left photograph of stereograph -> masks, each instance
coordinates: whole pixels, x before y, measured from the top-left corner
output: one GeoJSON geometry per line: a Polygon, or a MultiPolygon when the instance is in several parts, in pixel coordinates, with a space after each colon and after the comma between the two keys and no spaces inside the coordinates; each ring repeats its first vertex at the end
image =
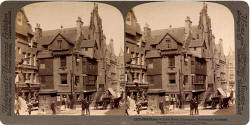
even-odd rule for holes
{"type": "Polygon", "coordinates": [[[40,2],[27,5],[20,9],[16,17],[16,35],[15,46],[16,52],[15,85],[16,96],[15,97],[15,115],[82,115],[86,116],[99,115],[124,115],[124,57],[123,53],[124,43],[124,23],[123,18],[119,10],[112,6],[107,4],[90,2],[40,2]]]}

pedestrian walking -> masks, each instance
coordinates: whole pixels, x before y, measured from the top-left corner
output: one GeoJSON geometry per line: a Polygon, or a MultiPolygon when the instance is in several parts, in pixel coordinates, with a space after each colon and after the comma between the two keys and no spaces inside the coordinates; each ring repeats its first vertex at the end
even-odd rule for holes
{"type": "Polygon", "coordinates": [[[51,106],[50,104],[51,111],[52,109],[52,114],[55,115],[56,115],[56,108],[55,110],[56,106],[55,101],[52,101],[51,106]]]}
{"type": "Polygon", "coordinates": [[[164,104],[162,100],[159,102],[159,109],[161,110],[161,114],[165,114],[164,108],[164,104]]]}
{"type": "Polygon", "coordinates": [[[138,114],[140,114],[140,110],[142,106],[140,103],[140,101],[137,101],[136,106],[137,115],[138,114]]]}
{"type": "Polygon", "coordinates": [[[86,115],[90,116],[90,112],[89,108],[90,104],[90,100],[86,100],[86,115]]]}
{"type": "Polygon", "coordinates": [[[195,99],[191,99],[190,102],[190,115],[193,115],[193,111],[195,107],[194,100],[195,99]]]}
{"type": "Polygon", "coordinates": [[[30,101],[27,106],[29,115],[31,115],[32,107],[32,103],[30,101]]]}
{"type": "Polygon", "coordinates": [[[125,112],[126,116],[130,116],[129,115],[128,111],[130,107],[130,101],[128,97],[129,96],[125,97],[128,99],[125,101],[126,108],[125,106],[125,112]]]}
{"type": "Polygon", "coordinates": [[[81,103],[82,109],[81,115],[85,115],[86,105],[86,101],[83,97],[83,99],[81,99],[81,103]]]}
{"type": "Polygon", "coordinates": [[[195,110],[195,114],[198,115],[199,115],[198,106],[198,99],[195,99],[194,102],[195,110]]]}
{"type": "Polygon", "coordinates": [[[19,112],[21,109],[21,103],[20,98],[17,94],[15,102],[16,115],[20,115],[20,112],[19,112]]]}

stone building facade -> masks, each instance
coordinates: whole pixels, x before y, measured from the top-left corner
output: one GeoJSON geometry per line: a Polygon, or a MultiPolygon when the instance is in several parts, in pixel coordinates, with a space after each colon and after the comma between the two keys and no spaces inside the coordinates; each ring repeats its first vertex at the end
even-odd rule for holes
{"type": "Polygon", "coordinates": [[[36,55],[37,51],[37,46],[38,44],[36,39],[37,31],[36,29],[35,33],[34,33],[26,15],[24,10],[22,9],[17,13],[16,20],[16,39],[15,44],[16,42],[15,50],[16,48],[16,66],[15,73],[16,75],[15,79],[16,93],[20,96],[21,96],[27,101],[31,101],[31,99],[37,99],[39,90],[40,90],[40,84],[38,80],[38,76],[37,57],[36,55]]]}
{"type": "Polygon", "coordinates": [[[96,3],[92,12],[91,11],[90,25],[86,27],[79,16],[76,22],[76,27],[68,28],[63,28],[52,30],[42,31],[39,26],[40,30],[39,43],[40,45],[38,49],[39,71],[41,86],[40,95],[44,95],[40,97],[41,104],[46,104],[40,107],[47,110],[46,105],[50,104],[53,100],[59,103],[66,98],[70,103],[76,103],[75,101],[82,95],[88,99],[94,98],[94,93],[100,88],[105,88],[104,77],[104,55],[103,55],[105,42],[102,27],[102,21],[98,13],[98,6],[96,3]]]}
{"type": "Polygon", "coordinates": [[[226,57],[226,70],[227,68],[226,73],[226,79],[228,86],[227,84],[228,88],[227,86],[227,91],[231,91],[229,90],[231,89],[235,90],[236,83],[235,74],[236,74],[235,69],[235,51],[233,51],[230,47],[228,55],[226,57]]]}
{"type": "Polygon", "coordinates": [[[120,93],[121,93],[125,91],[125,68],[124,57],[124,53],[123,48],[121,48],[119,54],[119,55],[117,59],[118,63],[117,61],[118,65],[117,66],[117,71],[118,79],[120,86],[120,91],[119,89],[120,93]]]}
{"type": "Polygon", "coordinates": [[[156,30],[148,30],[148,27],[144,28],[144,29],[151,32],[151,36],[145,37],[147,42],[146,49],[147,79],[149,83],[149,88],[147,93],[151,93],[152,97],[154,100],[148,103],[152,109],[157,109],[157,106],[162,99],[163,99],[165,95],[175,99],[179,105],[183,104],[188,101],[192,98],[196,98],[200,100],[204,100],[206,92],[210,83],[213,88],[214,84],[211,75],[214,73],[211,70],[213,64],[212,60],[213,46],[214,39],[211,28],[211,21],[207,13],[207,6],[205,3],[200,13],[200,17],[199,24],[192,26],[192,21],[188,16],[184,22],[185,26],[178,28],[173,28],[170,25],[168,29],[156,30]]]}
{"type": "Polygon", "coordinates": [[[126,84],[129,91],[134,92],[135,96],[139,89],[144,90],[148,89],[148,85],[146,81],[146,74],[145,55],[145,48],[146,44],[144,40],[143,39],[143,33],[142,33],[140,25],[137,22],[137,20],[133,11],[134,10],[132,10],[128,12],[126,19],[125,41],[126,42],[125,45],[125,68],[126,68],[125,72],[127,75],[127,84],[126,84]]]}
{"type": "Polygon", "coordinates": [[[221,89],[220,88],[224,91],[228,90],[227,89],[226,72],[226,59],[223,49],[223,40],[221,39],[219,39],[219,43],[217,45],[216,43],[215,52],[214,58],[215,60],[215,67],[216,69],[215,74],[215,78],[216,88],[217,88],[221,89]]]}

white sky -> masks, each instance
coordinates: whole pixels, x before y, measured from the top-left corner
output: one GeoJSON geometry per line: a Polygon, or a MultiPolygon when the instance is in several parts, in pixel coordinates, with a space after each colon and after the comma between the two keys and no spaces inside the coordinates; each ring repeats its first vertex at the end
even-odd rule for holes
{"type": "MultiPolygon", "coordinates": [[[[184,27],[185,25],[185,20],[188,15],[191,19],[192,23],[192,25],[198,25],[199,20],[200,12],[203,6],[203,2],[192,2],[188,1],[190,2],[156,2],[144,4],[142,4],[133,8],[139,24],[140,24],[142,28],[145,26],[145,22],[146,24],[147,22],[152,30],[160,29],[169,28],[169,25],[172,25],[173,29],[175,27],[184,27]]],[[[208,14],[211,19],[212,31],[215,36],[216,43],[218,43],[219,39],[222,38],[223,40],[223,47],[225,55],[227,55],[230,47],[234,50],[234,40],[235,42],[234,33],[234,21],[233,16],[228,8],[220,4],[207,2],[206,1],[208,8],[208,14]]]]}
{"type": "MultiPolygon", "coordinates": [[[[35,3],[25,6],[24,9],[27,17],[33,29],[35,28],[36,24],[36,23],[40,23],[43,30],[46,30],[59,29],[61,25],[65,28],[74,27],[76,26],[76,21],[78,16],[81,17],[83,22],[84,22],[83,26],[88,26],[90,22],[90,19],[91,13],[93,9],[94,3],[92,2],[42,2],[38,3],[35,3]]],[[[115,39],[114,40],[114,46],[115,54],[118,55],[120,51],[120,48],[124,48],[124,23],[123,18],[119,10],[112,6],[106,4],[98,3],[99,14],[102,19],[102,22],[104,33],[105,34],[107,39],[106,42],[109,43],[111,38],[115,39]]]]}

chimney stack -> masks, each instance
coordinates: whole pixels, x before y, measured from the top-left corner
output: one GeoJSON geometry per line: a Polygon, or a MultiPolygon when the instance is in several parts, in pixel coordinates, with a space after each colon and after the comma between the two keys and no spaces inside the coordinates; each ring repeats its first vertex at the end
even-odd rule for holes
{"type": "Polygon", "coordinates": [[[76,36],[77,38],[76,39],[77,41],[81,39],[82,35],[83,35],[82,32],[83,23],[81,17],[78,17],[76,21],[76,26],[77,24],[76,28],[77,32],[76,36]]]}
{"type": "Polygon", "coordinates": [[[37,40],[41,38],[42,36],[42,30],[40,26],[41,25],[37,23],[35,29],[35,39],[37,40]]]}
{"type": "Polygon", "coordinates": [[[191,33],[192,20],[191,22],[190,17],[187,16],[187,17],[185,21],[185,34],[191,33]]]}
{"type": "Polygon", "coordinates": [[[173,31],[172,25],[169,25],[169,28],[170,32],[174,32],[173,31]]]}
{"type": "Polygon", "coordinates": [[[146,23],[144,29],[144,33],[145,37],[150,37],[151,35],[151,28],[148,26],[150,25],[146,23]]]}

